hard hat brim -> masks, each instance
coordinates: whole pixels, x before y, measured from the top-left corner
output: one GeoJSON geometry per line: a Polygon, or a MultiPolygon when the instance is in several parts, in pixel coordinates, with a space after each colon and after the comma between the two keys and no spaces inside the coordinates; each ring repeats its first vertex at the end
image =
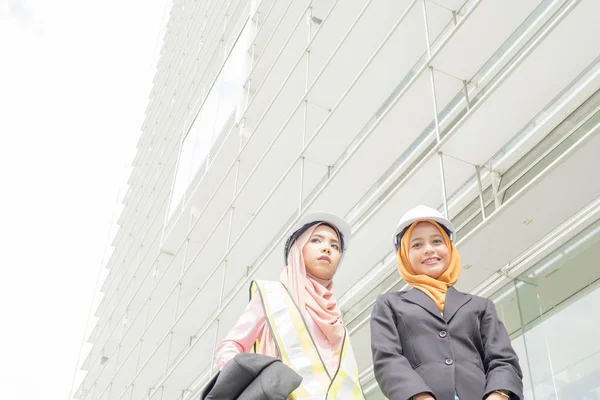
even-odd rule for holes
{"type": "Polygon", "coordinates": [[[397,236],[404,231],[414,223],[420,221],[431,220],[436,222],[442,226],[447,229],[451,241],[455,241],[454,240],[456,233],[455,229],[453,225],[448,219],[431,216],[426,217],[417,217],[406,220],[402,224],[398,225],[393,237],[393,243],[396,249],[399,248],[399,243],[401,239],[397,236]]]}
{"type": "Polygon", "coordinates": [[[335,226],[340,232],[344,236],[344,240],[347,248],[350,241],[351,235],[351,228],[348,222],[342,218],[336,215],[330,213],[322,212],[315,212],[306,215],[299,220],[293,228],[292,233],[303,227],[303,226],[317,222],[326,222],[331,224],[335,226]]]}
{"type": "Polygon", "coordinates": [[[310,213],[301,218],[294,226],[289,237],[284,246],[284,255],[287,263],[287,246],[290,238],[299,230],[308,225],[321,222],[335,226],[335,227],[343,237],[343,242],[344,246],[342,254],[342,259],[348,248],[351,237],[351,228],[348,222],[336,215],[324,212],[313,212],[315,213],[310,213]]]}

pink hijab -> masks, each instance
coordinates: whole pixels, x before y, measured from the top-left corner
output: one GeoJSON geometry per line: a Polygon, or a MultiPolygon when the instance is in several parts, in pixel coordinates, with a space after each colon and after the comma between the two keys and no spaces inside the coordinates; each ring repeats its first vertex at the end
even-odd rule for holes
{"type": "MultiPolygon", "coordinates": [[[[340,353],[344,335],[344,328],[341,317],[341,313],[336,299],[331,291],[332,287],[332,280],[323,280],[307,273],[302,251],[303,247],[308,241],[315,230],[320,224],[315,224],[306,230],[292,245],[288,257],[288,264],[280,275],[280,280],[284,285],[299,308],[306,311],[305,317],[307,313],[321,330],[336,353],[340,353]]],[[[266,323],[260,335],[259,353],[271,356],[277,357],[278,353],[270,331],[266,323]]]]}

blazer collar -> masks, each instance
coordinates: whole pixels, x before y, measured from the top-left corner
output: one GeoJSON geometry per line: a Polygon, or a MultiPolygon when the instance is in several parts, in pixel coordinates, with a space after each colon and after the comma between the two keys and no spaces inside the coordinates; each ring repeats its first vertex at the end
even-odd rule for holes
{"type": "Polygon", "coordinates": [[[435,317],[445,321],[449,322],[459,309],[464,305],[471,300],[471,295],[460,292],[453,287],[449,287],[446,296],[443,314],[439,311],[435,303],[432,299],[419,289],[413,288],[405,293],[403,297],[407,300],[418,305],[427,311],[435,317]]]}
{"type": "Polygon", "coordinates": [[[470,301],[473,297],[469,294],[463,293],[457,290],[453,287],[449,287],[446,295],[444,311],[444,318],[448,323],[459,309],[470,301]]]}

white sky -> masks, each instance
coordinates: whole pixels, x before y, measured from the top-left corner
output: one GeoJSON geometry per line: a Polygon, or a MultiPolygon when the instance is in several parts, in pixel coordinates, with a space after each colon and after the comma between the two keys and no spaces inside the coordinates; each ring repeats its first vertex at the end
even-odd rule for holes
{"type": "MultiPolygon", "coordinates": [[[[113,221],[118,217],[117,197],[124,189],[142,124],[171,0],[76,0],[0,0],[0,285],[0,399],[5,400],[67,400],[98,274],[104,267],[101,263],[109,231],[114,235],[113,221]]],[[[85,347],[80,364],[88,353],[85,347]]],[[[82,375],[78,373],[75,391],[82,375]]]]}

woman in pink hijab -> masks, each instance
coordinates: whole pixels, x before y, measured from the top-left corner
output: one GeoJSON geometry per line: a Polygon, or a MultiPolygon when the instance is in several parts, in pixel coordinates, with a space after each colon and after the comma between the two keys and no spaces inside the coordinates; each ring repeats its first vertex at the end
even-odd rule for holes
{"type": "Polygon", "coordinates": [[[312,213],[303,218],[287,241],[285,247],[286,266],[281,273],[279,282],[267,281],[253,281],[254,295],[235,326],[217,346],[216,357],[219,370],[237,354],[251,351],[280,359],[304,378],[301,385],[290,398],[364,399],[358,380],[358,369],[337,301],[332,292],[332,281],[342,259],[350,237],[350,228],[346,221],[334,215],[325,213],[312,213]]]}

